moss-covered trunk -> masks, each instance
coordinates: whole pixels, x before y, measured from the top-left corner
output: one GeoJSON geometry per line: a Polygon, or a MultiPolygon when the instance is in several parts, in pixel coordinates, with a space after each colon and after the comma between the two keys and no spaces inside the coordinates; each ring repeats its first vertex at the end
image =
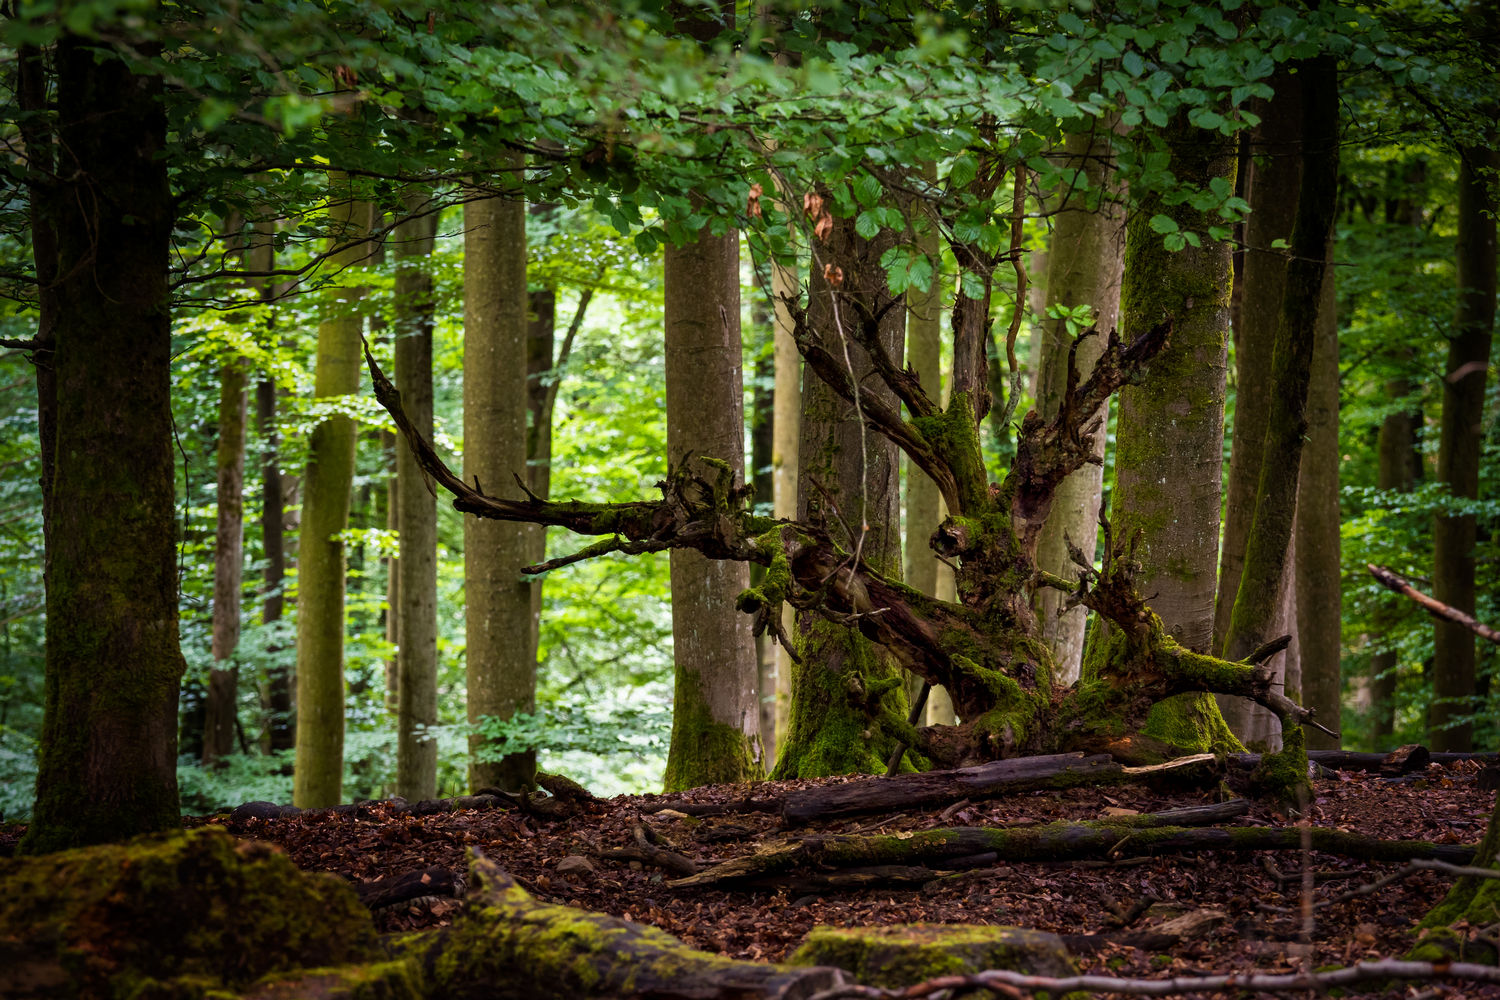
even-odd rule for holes
{"type": "MultiPolygon", "coordinates": [[[[1133,337],[1168,316],[1176,316],[1170,344],[1153,362],[1145,379],[1121,391],[1116,450],[1116,486],[1111,500],[1114,529],[1122,540],[1140,532],[1143,572],[1139,583],[1168,632],[1189,649],[1207,651],[1211,645],[1220,517],[1229,297],[1231,285],[1229,246],[1210,241],[1172,253],[1150,223],[1158,213],[1171,219],[1179,231],[1202,233],[1214,219],[1185,203],[1169,206],[1148,198],[1136,211],[1128,226],[1122,297],[1123,328],[1133,337]]],[[[1165,132],[1177,178],[1207,189],[1214,179],[1233,181],[1235,171],[1234,149],[1227,139],[1179,122],[1165,132]]],[[[1197,695],[1159,711],[1152,734],[1226,748],[1234,744],[1212,699],[1197,695]]]]}
{"type": "Polygon", "coordinates": [[[1242,659],[1271,638],[1275,620],[1285,603],[1281,583],[1289,568],[1302,452],[1308,424],[1307,400],[1336,203],[1338,180],[1339,111],[1336,61],[1330,55],[1304,61],[1299,67],[1305,89],[1301,111],[1301,180],[1271,367],[1271,396],[1244,567],[1223,649],[1228,659],[1242,659]]]}
{"type": "MultiPolygon", "coordinates": [[[[807,323],[811,335],[856,386],[856,399],[844,399],[822,379],[809,379],[803,390],[799,449],[798,510],[800,517],[825,527],[845,551],[891,579],[900,579],[902,570],[897,449],[889,439],[871,430],[862,418],[865,409],[874,405],[896,406],[895,394],[870,376],[874,367],[853,329],[873,316],[881,316],[875,335],[890,358],[903,357],[905,315],[891,306],[892,296],[877,262],[895,240],[888,232],[867,241],[855,233],[852,219],[839,219],[815,249],[809,284],[807,323]]],[[[907,708],[900,665],[861,632],[805,612],[797,617],[795,641],[801,662],[793,668],[789,728],[778,753],[776,778],[875,771],[883,768],[901,735],[892,725],[904,724],[907,708]]],[[[855,609],[855,614],[873,612],[874,606],[855,609]]],[[[830,571],[852,575],[852,566],[830,571]]]]}
{"type": "MultiPolygon", "coordinates": [[[[764,775],[759,732],[759,678],[750,620],[735,609],[736,597],[750,585],[748,569],[744,564],[711,559],[696,551],[675,550],[670,553],[674,668],[673,728],[664,781],[667,790],[750,780],[764,775]]],[[[741,483],[745,477],[738,231],[714,235],[704,229],[693,242],[665,250],[665,338],[668,466],[712,481],[727,467],[741,483]]]]}
{"type": "Polygon", "coordinates": [[[169,386],[171,348],[167,245],[174,217],[165,161],[157,156],[167,137],[158,78],[130,73],[125,62],[97,40],[64,35],[53,52],[59,173],[35,190],[51,237],[36,242],[37,273],[57,276],[53,322],[56,423],[50,490],[46,490],[46,632],[44,714],[40,743],[35,811],[21,850],[40,853],[172,827],[179,821],[175,762],[178,686],[185,665],[178,644],[174,474],[169,386]]]}
{"type": "MultiPolygon", "coordinates": [[[[1294,227],[1302,166],[1301,157],[1303,78],[1284,67],[1272,79],[1274,97],[1256,101],[1255,112],[1262,120],[1242,138],[1243,172],[1241,186],[1252,209],[1243,229],[1247,246],[1236,288],[1237,310],[1233,332],[1235,352],[1235,401],[1221,550],[1212,649],[1222,653],[1244,566],[1274,388],[1272,366],[1288,261],[1286,253],[1272,248],[1275,241],[1289,242],[1294,227]]],[[[1261,707],[1238,697],[1218,698],[1226,723],[1244,741],[1266,746],[1280,741],[1276,720],[1261,707]]],[[[1294,584],[1289,572],[1275,582],[1277,603],[1269,628],[1290,631],[1290,604],[1284,599],[1294,584]]]]}
{"type": "MultiPolygon", "coordinates": [[[[407,443],[396,441],[395,486],[392,504],[400,547],[391,588],[394,596],[389,611],[397,637],[397,794],[413,802],[437,797],[437,742],[428,729],[437,725],[437,503],[407,443]]],[[[432,359],[434,311],[433,284],[428,262],[434,246],[437,214],[415,216],[395,228],[398,267],[395,282],[394,336],[396,381],[415,421],[430,434],[433,421],[432,359]]],[[[421,197],[407,197],[407,212],[421,211],[423,204],[421,197]]]]}
{"type": "MultiPolygon", "coordinates": [[[[525,473],[527,444],[527,308],[525,207],[520,201],[488,197],[465,205],[464,298],[464,474],[497,496],[520,496],[515,477],[525,473]]],[[[468,722],[476,726],[486,717],[504,718],[534,709],[536,656],[528,657],[532,602],[531,585],[520,576],[540,528],[531,525],[495,524],[465,520],[466,664],[468,722]]],[[[495,786],[512,792],[529,784],[535,775],[534,751],[508,752],[477,735],[471,736],[470,787],[495,786]]],[[[515,171],[523,165],[521,156],[508,156],[501,167],[515,171]]]]}

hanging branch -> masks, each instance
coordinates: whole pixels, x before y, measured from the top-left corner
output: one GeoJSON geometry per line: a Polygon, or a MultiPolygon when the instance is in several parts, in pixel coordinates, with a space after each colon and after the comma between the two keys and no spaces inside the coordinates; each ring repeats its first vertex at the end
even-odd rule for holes
{"type": "Polygon", "coordinates": [[[1435,616],[1463,626],[1482,638],[1495,643],[1500,643],[1500,632],[1478,621],[1472,616],[1415,589],[1402,577],[1387,569],[1368,563],[1366,568],[1376,580],[1388,589],[1407,597],[1421,606],[1435,616]]]}

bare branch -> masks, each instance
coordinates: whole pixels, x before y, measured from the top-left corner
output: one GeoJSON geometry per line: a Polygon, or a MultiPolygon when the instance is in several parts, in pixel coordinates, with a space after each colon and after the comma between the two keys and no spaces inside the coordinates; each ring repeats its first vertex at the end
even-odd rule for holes
{"type": "Polygon", "coordinates": [[[1500,632],[1478,621],[1470,615],[1433,598],[1415,589],[1402,577],[1387,569],[1368,563],[1366,568],[1383,586],[1412,600],[1435,616],[1463,626],[1482,638],[1500,644],[1500,632]]]}
{"type": "Polygon", "coordinates": [[[1160,979],[1130,979],[1096,975],[1046,977],[1005,970],[991,970],[969,975],[941,976],[909,987],[892,989],[859,985],[838,986],[815,994],[809,1000],[913,1000],[942,992],[984,989],[1001,996],[1021,998],[1043,990],[1054,996],[1076,991],[1153,996],[1207,993],[1220,991],[1290,993],[1310,991],[1325,992],[1334,987],[1396,979],[1427,982],[1465,980],[1500,984],[1500,967],[1471,963],[1451,962],[1438,963],[1385,959],[1317,973],[1192,975],[1160,979]]]}

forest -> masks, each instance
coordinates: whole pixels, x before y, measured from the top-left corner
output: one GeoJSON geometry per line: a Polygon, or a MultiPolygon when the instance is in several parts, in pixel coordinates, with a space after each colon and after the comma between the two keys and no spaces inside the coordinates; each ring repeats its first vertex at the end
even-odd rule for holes
{"type": "Polygon", "coordinates": [[[1489,377],[1496,307],[1500,4],[1434,2],[840,0],[829,3],[624,2],[0,0],[5,169],[0,229],[0,968],[0,996],[847,996],[1343,991],[1500,996],[1499,784],[1500,391],[1489,377]]]}

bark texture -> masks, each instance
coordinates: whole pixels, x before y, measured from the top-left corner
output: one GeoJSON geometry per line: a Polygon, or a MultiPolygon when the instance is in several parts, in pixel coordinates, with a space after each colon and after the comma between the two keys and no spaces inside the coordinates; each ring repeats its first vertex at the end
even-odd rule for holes
{"type": "MultiPolygon", "coordinates": [[[[1255,510],[1266,431],[1273,397],[1272,364],[1286,280],[1287,254],[1272,247],[1275,240],[1289,241],[1294,227],[1302,170],[1301,161],[1303,78],[1284,68],[1272,77],[1275,97],[1257,101],[1255,111],[1263,119],[1243,141],[1241,156],[1247,175],[1241,181],[1252,211],[1244,226],[1246,248],[1241,266],[1234,331],[1236,389],[1223,532],[1214,623],[1214,651],[1222,653],[1245,563],[1245,554],[1255,510]]],[[[1244,741],[1270,745],[1280,741],[1279,728],[1270,714],[1244,699],[1221,697],[1218,702],[1227,724],[1244,741]]],[[[1281,599],[1269,628],[1280,634],[1291,630],[1286,597],[1294,587],[1293,573],[1287,572],[1275,583],[1281,599]]]]}
{"type": "Polygon", "coordinates": [[[167,243],[175,215],[162,150],[167,134],[159,78],[134,74],[101,42],[64,34],[53,51],[58,175],[32,188],[51,237],[34,244],[38,275],[55,275],[55,430],[50,489],[44,488],[46,527],[46,630],[44,708],[33,819],[20,850],[41,853],[173,827],[179,822],[175,767],[178,687],[185,666],[178,644],[174,474],[169,386],[171,348],[167,243]]]}
{"type": "MultiPolygon", "coordinates": [[[[396,487],[393,503],[400,548],[395,567],[394,600],[388,613],[394,621],[397,640],[397,794],[412,802],[436,798],[437,743],[427,730],[437,725],[437,521],[435,496],[428,488],[425,476],[405,441],[396,441],[396,487]]],[[[396,384],[415,423],[430,436],[433,424],[432,364],[434,307],[432,278],[427,261],[433,249],[438,216],[430,214],[401,223],[394,230],[397,258],[394,322],[396,384]]],[[[420,199],[407,199],[408,212],[420,208],[420,199]]]]}
{"type": "Polygon", "coordinates": [[[234,358],[221,367],[218,418],[219,437],[216,452],[216,512],[215,567],[211,650],[214,662],[209,678],[204,731],[203,764],[209,764],[233,752],[237,725],[238,669],[233,659],[241,632],[240,590],[243,560],[243,497],[247,408],[247,366],[242,358],[234,358]]]}
{"type": "MultiPolygon", "coordinates": [[[[1488,190],[1500,159],[1492,148],[1468,147],[1461,150],[1457,215],[1458,230],[1456,250],[1458,299],[1444,372],[1437,477],[1455,499],[1477,499],[1484,399],[1495,318],[1497,268],[1495,204],[1488,190]]],[[[1434,700],[1428,720],[1430,745],[1439,750],[1465,751],[1472,746],[1472,723],[1461,721],[1473,711],[1475,653],[1474,636],[1461,626],[1446,622],[1434,623],[1434,700]]],[[[1475,548],[1477,540],[1476,519],[1471,515],[1439,515],[1434,522],[1433,592],[1438,600],[1470,615],[1475,611],[1475,548]]]]}
{"type": "MultiPolygon", "coordinates": [[[[904,582],[928,596],[937,596],[940,572],[945,569],[930,546],[931,534],[943,517],[941,494],[935,481],[920,469],[908,467],[905,479],[904,582]]],[[[937,266],[928,290],[909,289],[907,293],[906,340],[906,362],[926,391],[935,398],[941,398],[942,379],[941,360],[942,285],[939,270],[937,266]]],[[[920,237],[919,247],[934,263],[942,260],[936,229],[920,237]]],[[[919,697],[908,682],[908,697],[919,697]]]]}
{"type": "Polygon", "coordinates": [[[1284,582],[1293,566],[1291,551],[1302,451],[1308,428],[1308,396],[1333,223],[1337,208],[1339,116],[1337,64],[1332,56],[1304,60],[1298,67],[1304,90],[1301,101],[1300,140],[1301,179],[1271,363],[1270,402],[1264,435],[1254,507],[1239,585],[1224,642],[1225,657],[1238,660],[1279,634],[1286,605],[1284,582]]]}
{"type": "MultiPolygon", "coordinates": [[[[1338,444],[1339,395],[1338,338],[1335,268],[1327,269],[1318,315],[1307,404],[1308,433],[1302,456],[1294,540],[1297,619],[1302,674],[1300,699],[1288,680],[1288,696],[1312,709],[1328,728],[1341,732],[1342,681],[1341,664],[1341,547],[1339,499],[1340,455],[1338,444]]],[[[1309,750],[1337,750],[1342,740],[1314,730],[1306,735],[1309,750]]]]}
{"type": "MultiPolygon", "coordinates": [[[[894,392],[874,378],[868,350],[854,328],[881,316],[874,334],[887,358],[902,358],[905,320],[902,310],[891,306],[892,297],[877,261],[894,240],[887,232],[867,241],[855,233],[852,219],[838,219],[814,251],[806,316],[807,331],[855,388],[851,399],[835,391],[824,378],[810,379],[804,387],[799,450],[798,512],[801,519],[826,527],[846,550],[891,579],[899,579],[902,570],[897,449],[892,441],[868,428],[860,415],[876,405],[894,410],[899,403],[894,392]]],[[[907,710],[900,666],[864,634],[809,613],[798,615],[795,641],[801,662],[794,667],[791,713],[774,774],[778,778],[881,770],[897,744],[891,732],[869,727],[868,710],[904,720],[907,710]]]]}
{"type": "MultiPolygon", "coordinates": [[[[1056,216],[1048,256],[1045,305],[1041,325],[1041,359],[1036,392],[1038,411],[1047,419],[1055,418],[1067,390],[1070,356],[1079,375],[1086,378],[1103,352],[1105,337],[1098,333],[1075,344],[1065,321],[1046,316],[1047,308],[1091,306],[1094,327],[1106,333],[1117,325],[1124,257],[1125,217],[1118,186],[1110,180],[1108,137],[1078,134],[1066,138],[1063,151],[1067,165],[1083,175],[1056,216]],[[1095,209],[1085,205],[1093,196],[1100,199],[1095,209]]],[[[1093,461],[1068,476],[1057,488],[1052,510],[1038,540],[1037,568],[1070,579],[1077,579],[1077,568],[1068,550],[1069,542],[1089,561],[1094,560],[1102,487],[1105,434],[1096,435],[1093,461]]],[[[1080,606],[1065,608],[1066,594],[1048,587],[1037,592],[1037,614],[1045,640],[1052,651],[1057,683],[1069,684],[1078,678],[1083,654],[1087,610],[1080,606]]],[[[1107,420],[1108,403],[1087,419],[1107,420]]]]}
{"type": "MultiPolygon", "coordinates": [[[[1116,448],[1116,486],[1111,499],[1114,528],[1122,539],[1139,532],[1142,542],[1140,587],[1167,631],[1185,648],[1206,652],[1211,647],[1219,533],[1231,265],[1229,247],[1205,240],[1202,246],[1169,253],[1149,222],[1158,211],[1173,219],[1181,230],[1202,232],[1211,221],[1188,205],[1165,206],[1153,199],[1144,204],[1128,224],[1122,296],[1122,326],[1134,337],[1169,315],[1176,316],[1171,340],[1142,381],[1121,391],[1116,448]]],[[[1167,132],[1175,175],[1206,188],[1212,178],[1234,179],[1234,150],[1217,137],[1178,123],[1167,132]]],[[[1221,744],[1228,733],[1212,699],[1193,696],[1172,709],[1190,726],[1221,744]]]]}
{"type": "MultiPolygon", "coordinates": [[[[338,415],[326,418],[314,429],[309,446],[298,552],[297,661],[296,682],[297,721],[293,803],[302,808],[338,805],[342,796],[345,691],[343,653],[346,554],[340,535],[348,525],[356,446],[356,427],[350,416],[338,415]]],[[[329,294],[318,332],[314,395],[320,398],[353,394],[359,390],[362,317],[358,307],[365,289],[348,283],[329,294]]],[[[334,255],[329,264],[338,269],[367,259],[369,247],[361,242],[369,207],[355,200],[349,179],[335,173],[330,180],[330,217],[337,230],[333,244],[350,246],[334,255]]]]}
{"type": "MultiPolygon", "coordinates": [[[[527,312],[525,206],[520,201],[492,197],[465,204],[464,323],[464,476],[497,496],[520,496],[515,478],[526,469],[527,363],[527,312]]],[[[534,654],[528,659],[532,599],[530,582],[521,577],[538,526],[465,521],[466,661],[468,721],[475,726],[486,716],[504,719],[534,709],[536,666],[534,654]]],[[[475,734],[470,741],[471,754],[502,755],[496,760],[471,759],[469,774],[471,789],[489,786],[517,792],[534,780],[535,754],[531,751],[508,753],[475,734]]],[[[506,165],[519,169],[519,156],[506,165]]]]}
{"type": "MultiPolygon", "coordinates": [[[[797,501],[802,402],[802,362],[793,334],[793,320],[786,298],[794,299],[799,294],[795,278],[789,270],[772,263],[772,288],[775,321],[772,467],[773,471],[773,516],[779,519],[791,519],[797,517],[797,501]]],[[[769,766],[775,759],[787,728],[790,712],[793,663],[788,651],[778,643],[775,649],[777,683],[774,734],[761,733],[769,766]]],[[[793,610],[788,606],[784,611],[782,627],[789,632],[794,624],[793,610]]]]}
{"type": "MultiPolygon", "coordinates": [[[[750,621],[736,610],[736,597],[750,585],[746,565],[707,558],[699,552],[674,550],[670,555],[673,620],[674,682],[673,730],[664,779],[666,791],[751,780],[764,774],[759,734],[759,676],[750,621]]],[[[744,424],[739,279],[739,236],[735,230],[717,237],[704,229],[693,242],[665,250],[666,391],[668,467],[713,480],[726,470],[744,482],[744,424]]]]}

